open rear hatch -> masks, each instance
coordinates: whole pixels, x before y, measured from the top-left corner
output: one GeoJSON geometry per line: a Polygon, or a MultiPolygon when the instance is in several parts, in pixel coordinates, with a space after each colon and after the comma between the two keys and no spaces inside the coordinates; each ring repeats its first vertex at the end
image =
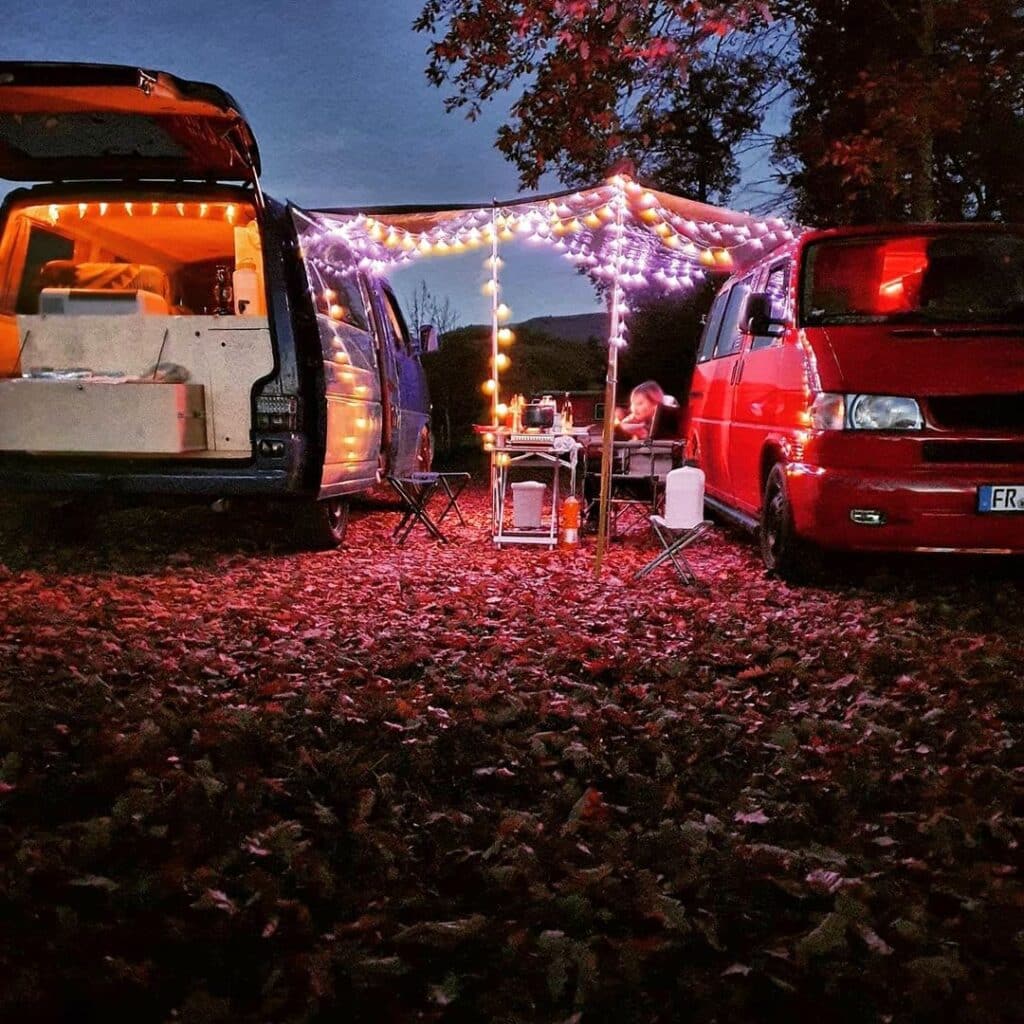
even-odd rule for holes
{"type": "Polygon", "coordinates": [[[35,62],[0,62],[0,177],[16,181],[163,179],[233,182],[255,182],[260,170],[258,147],[245,117],[231,96],[214,85],[183,80],[166,73],[125,66],[35,62]]]}

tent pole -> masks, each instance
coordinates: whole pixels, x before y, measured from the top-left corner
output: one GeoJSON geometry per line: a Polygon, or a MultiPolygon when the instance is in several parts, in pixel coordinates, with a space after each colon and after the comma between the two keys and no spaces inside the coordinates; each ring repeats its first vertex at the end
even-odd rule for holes
{"type": "Polygon", "coordinates": [[[613,275],[610,296],[610,319],[604,417],[602,437],[601,474],[598,532],[594,566],[595,577],[599,577],[605,552],[610,538],[610,502],[612,449],[620,338],[621,294],[620,274],[625,198],[618,186],[614,204],[616,233],[613,243],[613,275]]]}
{"type": "Polygon", "coordinates": [[[497,200],[493,201],[491,212],[491,250],[490,265],[491,275],[490,280],[491,302],[491,379],[492,383],[491,406],[491,422],[496,428],[499,424],[498,409],[500,384],[498,366],[499,344],[498,340],[499,326],[498,306],[499,302],[497,200]]]}

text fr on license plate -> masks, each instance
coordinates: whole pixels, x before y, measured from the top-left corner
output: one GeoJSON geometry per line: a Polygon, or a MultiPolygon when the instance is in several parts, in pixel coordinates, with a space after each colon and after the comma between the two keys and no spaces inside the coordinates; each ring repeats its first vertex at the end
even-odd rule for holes
{"type": "Polygon", "coordinates": [[[1024,483],[1009,485],[983,485],[978,488],[978,511],[984,513],[1024,513],[1024,483]]]}

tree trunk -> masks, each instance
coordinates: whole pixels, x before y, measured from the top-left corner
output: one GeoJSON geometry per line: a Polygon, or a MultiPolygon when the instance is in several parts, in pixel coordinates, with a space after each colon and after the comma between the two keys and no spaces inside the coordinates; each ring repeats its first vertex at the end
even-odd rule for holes
{"type": "Polygon", "coordinates": [[[918,222],[935,220],[934,169],[934,105],[938,98],[934,95],[935,59],[935,0],[920,0],[920,30],[918,37],[921,56],[920,63],[923,81],[923,103],[917,121],[911,170],[911,218],[918,222]]]}

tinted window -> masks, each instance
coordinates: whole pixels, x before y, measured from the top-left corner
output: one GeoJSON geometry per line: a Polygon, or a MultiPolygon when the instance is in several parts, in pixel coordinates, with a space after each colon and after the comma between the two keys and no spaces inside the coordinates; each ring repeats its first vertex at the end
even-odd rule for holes
{"type": "MultiPolygon", "coordinates": [[[[790,274],[790,263],[787,261],[771,267],[763,290],[771,299],[771,320],[784,320],[787,316],[788,297],[790,274]]],[[[780,340],[780,334],[753,337],[751,344],[751,351],[772,346],[780,340]]]]}
{"type": "Polygon", "coordinates": [[[398,349],[406,353],[410,352],[410,343],[409,334],[401,311],[393,294],[387,289],[381,290],[385,315],[388,321],[391,334],[398,349]]]}
{"type": "Polygon", "coordinates": [[[811,245],[807,251],[801,301],[801,320],[808,324],[851,324],[893,321],[944,322],[1024,322],[1024,237],[1016,234],[966,231],[923,235],[898,235],[830,240],[811,245]]]}
{"type": "Polygon", "coordinates": [[[721,292],[715,299],[708,314],[698,354],[698,362],[708,361],[712,356],[727,298],[727,292],[721,292]]]}
{"type": "Polygon", "coordinates": [[[714,353],[714,358],[720,358],[736,354],[741,349],[742,335],[739,324],[739,318],[746,298],[750,291],[750,277],[733,286],[729,293],[714,353]]]}

